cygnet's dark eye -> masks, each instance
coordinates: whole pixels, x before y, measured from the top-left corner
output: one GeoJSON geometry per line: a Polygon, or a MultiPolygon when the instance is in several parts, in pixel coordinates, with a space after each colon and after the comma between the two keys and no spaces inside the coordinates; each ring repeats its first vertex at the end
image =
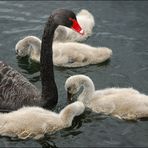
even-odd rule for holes
{"type": "Polygon", "coordinates": [[[67,87],[67,91],[70,92],[71,88],[72,87],[67,87]]]}

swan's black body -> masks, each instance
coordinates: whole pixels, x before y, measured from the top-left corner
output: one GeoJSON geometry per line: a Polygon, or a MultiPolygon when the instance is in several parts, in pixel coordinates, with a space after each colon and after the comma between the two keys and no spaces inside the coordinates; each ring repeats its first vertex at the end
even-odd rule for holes
{"type": "Polygon", "coordinates": [[[5,62],[0,62],[0,111],[9,110],[7,111],[15,110],[23,106],[28,105],[40,105],[41,101],[40,92],[38,92],[37,88],[33,85],[23,76],[18,72],[11,67],[4,63],[5,62]]]}
{"type": "Polygon", "coordinates": [[[63,9],[58,9],[50,16],[45,26],[44,31],[42,38],[41,53],[40,61],[41,61],[40,69],[41,75],[42,89],[42,93],[39,92],[37,88],[33,85],[24,77],[18,72],[3,62],[0,62],[0,111],[8,111],[15,110],[22,107],[23,106],[41,106],[48,109],[52,107],[57,104],[58,99],[58,95],[57,88],[54,77],[53,65],[52,54],[52,44],[53,40],[54,32],[58,25],[62,25],[66,26],[70,28],[72,26],[72,22],[68,19],[71,18],[76,19],[75,14],[71,11],[63,9]]]}

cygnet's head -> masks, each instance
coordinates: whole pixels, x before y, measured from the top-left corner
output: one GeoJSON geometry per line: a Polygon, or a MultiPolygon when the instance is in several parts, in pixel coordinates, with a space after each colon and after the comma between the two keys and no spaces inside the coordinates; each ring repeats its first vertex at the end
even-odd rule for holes
{"type": "Polygon", "coordinates": [[[28,55],[30,56],[31,52],[33,55],[33,53],[40,54],[41,42],[41,41],[38,37],[34,36],[27,36],[25,37],[19,41],[17,43],[15,47],[16,54],[21,57],[24,57],[28,55]]]}
{"type": "Polygon", "coordinates": [[[85,108],[84,104],[81,102],[80,101],[76,101],[76,102],[70,104],[69,106],[71,110],[75,116],[78,116],[84,112],[85,108]]]}
{"type": "Polygon", "coordinates": [[[28,55],[29,43],[28,45],[27,39],[25,42],[24,39],[23,39],[19,41],[18,41],[15,47],[16,54],[19,56],[24,57],[28,55]]]}
{"type": "Polygon", "coordinates": [[[70,77],[66,80],[65,85],[65,89],[67,92],[67,96],[68,102],[71,102],[72,101],[72,97],[76,94],[78,94],[76,93],[80,90],[81,86],[87,85],[87,83],[92,84],[92,81],[88,76],[84,75],[75,75],[70,77]]]}
{"type": "Polygon", "coordinates": [[[64,9],[58,9],[54,11],[53,12],[51,16],[53,17],[53,19],[55,24],[65,26],[74,30],[81,34],[84,34],[84,32],[78,23],[76,17],[75,13],[70,10],[64,9]]]}
{"type": "Polygon", "coordinates": [[[72,76],[68,78],[65,83],[65,89],[67,93],[67,97],[68,101],[72,101],[72,97],[79,91],[81,86],[79,84],[78,76],[72,76]]]}

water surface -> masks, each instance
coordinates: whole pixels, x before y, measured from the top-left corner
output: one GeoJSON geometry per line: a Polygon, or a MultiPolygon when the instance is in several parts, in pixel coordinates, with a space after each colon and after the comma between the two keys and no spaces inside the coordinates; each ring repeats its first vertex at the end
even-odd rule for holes
{"type": "MultiPolygon", "coordinates": [[[[59,102],[54,110],[58,112],[67,104],[66,99],[66,94],[64,88],[64,82],[70,75],[83,74],[90,76],[94,82],[97,89],[102,89],[108,87],[133,87],[144,93],[148,94],[148,28],[148,21],[147,17],[148,11],[148,2],[144,1],[130,1],[132,2],[124,1],[55,1],[21,1],[0,1],[0,60],[6,61],[10,65],[19,71],[41,90],[39,70],[39,65],[34,63],[29,63],[27,59],[17,60],[14,49],[17,41],[28,35],[34,35],[41,38],[44,25],[51,11],[57,8],[62,7],[74,10],[76,12],[82,9],[87,9],[93,14],[96,22],[92,36],[87,39],[85,43],[95,46],[105,46],[111,48],[113,51],[113,55],[110,61],[101,64],[83,67],[84,68],[71,68],[71,69],[55,67],[55,77],[58,88],[59,96],[59,102]]],[[[51,136],[47,136],[43,139],[38,141],[32,140],[20,140],[3,137],[0,138],[0,147],[47,147],[51,146],[56,147],[95,146],[99,147],[106,146],[148,146],[148,120],[144,121],[131,122],[123,121],[117,119],[109,116],[105,116],[93,113],[87,109],[84,114],[79,117],[75,118],[72,126],[56,133],[51,136]]]]}

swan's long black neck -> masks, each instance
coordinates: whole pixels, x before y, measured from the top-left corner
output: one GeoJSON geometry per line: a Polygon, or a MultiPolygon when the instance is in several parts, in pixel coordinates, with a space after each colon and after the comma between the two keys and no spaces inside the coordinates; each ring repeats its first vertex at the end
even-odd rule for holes
{"type": "Polygon", "coordinates": [[[52,49],[52,45],[54,34],[54,32],[57,27],[57,25],[55,24],[53,19],[52,16],[50,16],[47,23],[46,23],[44,31],[42,38],[41,52],[40,63],[41,80],[42,84],[42,100],[46,101],[43,103],[46,104],[42,107],[49,108],[50,108],[57,104],[58,96],[57,88],[54,77],[53,62],[53,56],[52,58],[53,53],[52,49]]]}

